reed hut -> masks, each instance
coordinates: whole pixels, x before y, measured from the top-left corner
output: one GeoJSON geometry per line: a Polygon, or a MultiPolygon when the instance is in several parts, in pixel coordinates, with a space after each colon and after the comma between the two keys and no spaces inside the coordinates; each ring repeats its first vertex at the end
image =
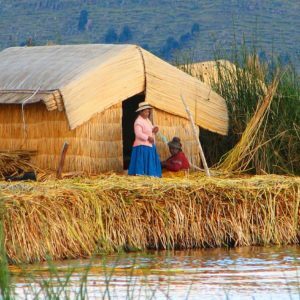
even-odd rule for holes
{"type": "Polygon", "coordinates": [[[206,61],[190,63],[180,65],[179,68],[184,71],[190,74],[194,77],[198,78],[203,82],[209,85],[219,82],[219,78],[221,74],[221,76],[226,76],[227,73],[235,74],[236,72],[236,67],[234,64],[227,60],[217,60],[213,61],[206,61]]]}
{"type": "MultiPolygon", "coordinates": [[[[265,82],[265,75],[266,73],[264,65],[259,63],[259,61],[251,56],[249,56],[247,60],[247,66],[245,70],[239,68],[233,63],[227,60],[221,59],[220,60],[208,61],[189,63],[180,65],[178,68],[193,76],[210,86],[212,86],[215,84],[222,84],[222,81],[225,81],[231,84],[231,86],[236,86],[240,78],[244,78],[250,82],[255,83],[262,89],[265,94],[267,92],[267,88],[265,82]]],[[[237,86],[236,91],[237,93],[237,86]]]]}
{"type": "MultiPolygon", "coordinates": [[[[169,139],[175,135],[181,137],[186,152],[192,163],[199,164],[199,156],[197,146],[181,97],[185,99],[197,126],[223,135],[227,134],[228,122],[227,108],[224,99],[217,94],[208,86],[136,45],[75,45],[7,48],[0,53],[0,150],[29,150],[37,153],[32,159],[34,164],[43,169],[57,170],[63,143],[68,140],[69,146],[64,165],[64,172],[83,171],[89,173],[98,173],[112,170],[121,171],[127,168],[134,136],[133,125],[136,115],[135,111],[140,101],[148,101],[154,108],[153,123],[160,127],[160,132],[169,139]]],[[[157,144],[162,160],[168,155],[168,148],[158,137],[157,144]]]]}

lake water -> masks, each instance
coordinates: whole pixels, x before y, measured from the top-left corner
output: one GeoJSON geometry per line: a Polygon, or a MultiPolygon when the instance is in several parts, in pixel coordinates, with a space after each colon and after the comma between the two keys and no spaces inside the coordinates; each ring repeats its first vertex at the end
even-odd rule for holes
{"type": "Polygon", "coordinates": [[[59,293],[60,286],[65,285],[58,299],[62,299],[67,297],[74,298],[81,291],[84,298],[95,299],[274,299],[300,299],[300,246],[273,247],[246,247],[230,249],[211,249],[184,251],[165,251],[112,255],[91,260],[73,260],[51,263],[52,275],[49,274],[49,263],[36,264],[22,267],[11,267],[14,281],[16,285],[17,298],[31,298],[38,293],[40,298],[44,297],[46,292],[53,291],[59,293]],[[80,291],[80,285],[83,282],[87,283],[82,285],[80,291]],[[81,279],[86,276],[86,280],[81,279]]]}

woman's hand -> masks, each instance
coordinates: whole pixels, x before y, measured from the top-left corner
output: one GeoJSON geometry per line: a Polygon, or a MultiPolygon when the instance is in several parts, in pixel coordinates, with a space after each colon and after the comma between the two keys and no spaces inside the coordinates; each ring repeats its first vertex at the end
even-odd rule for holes
{"type": "Polygon", "coordinates": [[[154,142],[154,138],[150,136],[149,135],[148,140],[152,145],[154,142]]]}
{"type": "Polygon", "coordinates": [[[158,126],[154,126],[152,130],[152,131],[155,135],[159,130],[158,126]]]}

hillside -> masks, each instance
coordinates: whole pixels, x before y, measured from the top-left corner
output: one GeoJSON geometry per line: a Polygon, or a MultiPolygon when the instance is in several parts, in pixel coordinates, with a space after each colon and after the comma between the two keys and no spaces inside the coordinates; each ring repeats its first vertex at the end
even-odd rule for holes
{"type": "Polygon", "coordinates": [[[139,44],[166,59],[170,59],[174,49],[185,49],[190,48],[197,49],[195,56],[200,60],[210,59],[213,55],[213,50],[216,46],[225,50],[229,48],[236,33],[236,40],[240,42],[244,33],[248,41],[256,40],[256,44],[270,54],[274,50],[284,58],[291,57],[297,64],[300,54],[300,0],[294,0],[248,0],[217,0],[213,1],[205,0],[200,1],[190,0],[181,1],[177,0],[168,1],[164,0],[39,0],[0,0],[0,49],[12,46],[25,45],[30,37],[29,43],[40,45],[51,43],[61,44],[118,42],[139,44]]]}

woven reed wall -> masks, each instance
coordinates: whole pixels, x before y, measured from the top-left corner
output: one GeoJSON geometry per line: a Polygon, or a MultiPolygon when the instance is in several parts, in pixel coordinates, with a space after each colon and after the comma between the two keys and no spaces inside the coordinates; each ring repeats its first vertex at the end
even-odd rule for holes
{"type": "MultiPolygon", "coordinates": [[[[192,164],[199,166],[200,162],[200,158],[197,143],[195,140],[191,126],[190,121],[178,116],[173,115],[163,111],[156,109],[153,112],[153,124],[157,125],[162,135],[164,135],[169,141],[175,136],[180,137],[183,147],[183,151],[192,164]]],[[[156,141],[158,151],[160,156],[160,160],[164,160],[170,156],[169,150],[167,145],[163,142],[158,135],[156,141]]],[[[199,137],[199,129],[197,126],[197,134],[199,137]]]]}
{"type": "Polygon", "coordinates": [[[64,112],[52,111],[47,111],[46,107],[43,103],[27,104],[24,110],[26,132],[23,125],[21,105],[14,105],[0,104],[0,150],[16,150],[20,149],[33,150],[37,150],[37,155],[33,158],[32,162],[43,169],[47,169],[56,170],[59,162],[61,150],[64,141],[69,141],[69,146],[66,157],[63,172],[83,171],[90,173],[97,173],[110,170],[118,171],[123,169],[122,148],[122,128],[121,124],[122,112],[122,107],[121,103],[113,106],[103,112],[96,115],[87,122],[73,130],[69,130],[68,123],[64,112]]]}

